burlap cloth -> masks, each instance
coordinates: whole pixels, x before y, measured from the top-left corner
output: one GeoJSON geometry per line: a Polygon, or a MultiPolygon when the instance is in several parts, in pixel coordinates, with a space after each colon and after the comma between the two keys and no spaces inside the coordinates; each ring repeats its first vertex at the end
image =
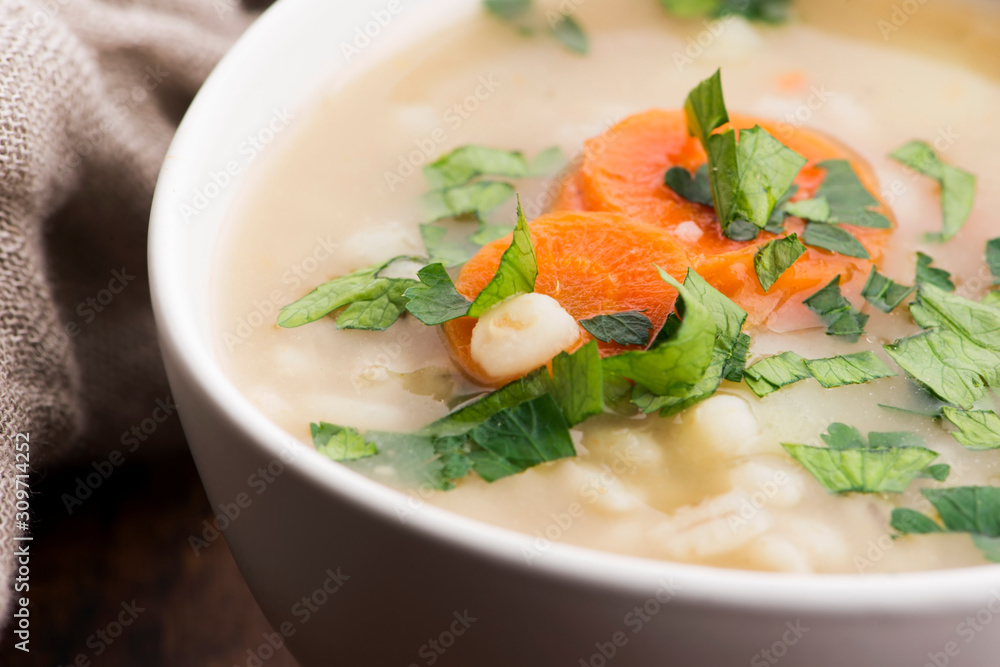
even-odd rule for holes
{"type": "MultiPolygon", "coordinates": [[[[156,343],[149,301],[145,243],[149,210],[155,178],[176,124],[202,81],[252,17],[236,0],[0,0],[0,627],[11,613],[14,537],[23,531],[16,505],[17,463],[16,443],[30,442],[30,469],[36,473],[58,463],[97,461],[121,445],[126,433],[150,418],[158,406],[171,403],[156,343]]],[[[179,433],[166,441],[181,446],[179,433]]]]}

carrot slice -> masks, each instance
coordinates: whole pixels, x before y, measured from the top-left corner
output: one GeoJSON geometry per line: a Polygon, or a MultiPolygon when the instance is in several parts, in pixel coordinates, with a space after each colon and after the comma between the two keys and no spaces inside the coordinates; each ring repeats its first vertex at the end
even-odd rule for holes
{"type": "MultiPolygon", "coordinates": [[[[708,160],[699,142],[688,135],[684,112],[655,110],[628,117],[586,144],[582,162],[577,172],[568,178],[552,209],[613,212],[665,228],[687,249],[696,269],[708,282],[748,310],[751,325],[764,322],[773,311],[799,292],[823,285],[840,273],[846,282],[858,273],[868,273],[871,263],[880,261],[892,229],[874,229],[844,225],[845,229],[855,235],[872,256],[870,262],[812,248],[765,293],[755,277],[752,260],[758,247],[777,237],[764,231],[752,242],[734,241],[723,236],[712,207],[686,201],[663,184],[664,173],[675,165],[693,171],[708,160]]],[[[800,188],[794,200],[811,198],[825,179],[825,171],[815,165],[825,160],[841,159],[849,161],[865,187],[877,197],[877,180],[870,166],[854,152],[833,139],[818,132],[745,116],[732,116],[731,123],[717,131],[762,127],[809,161],[794,181],[800,188]]],[[[792,218],[787,221],[786,230],[801,233],[805,222],[792,218]]],[[[892,220],[891,210],[881,202],[876,210],[892,220]]]]}
{"type": "MultiPolygon", "coordinates": [[[[689,262],[684,249],[660,228],[612,214],[579,212],[565,212],[540,216],[529,225],[536,253],[538,269],[535,291],[552,297],[577,320],[631,310],[641,311],[652,321],[654,333],[660,329],[672,311],[677,292],[660,278],[654,263],[682,282],[689,262]]],[[[459,292],[468,299],[473,300],[495,275],[501,256],[512,241],[509,235],[483,247],[462,269],[455,283],[459,292]]],[[[444,336],[456,360],[472,378],[486,385],[499,385],[512,378],[500,380],[488,377],[470,356],[471,333],[478,320],[466,317],[443,324],[444,336]]],[[[598,342],[599,348],[604,357],[631,348],[612,343],[598,342]]],[[[592,337],[581,328],[581,346],[592,337]]]]}

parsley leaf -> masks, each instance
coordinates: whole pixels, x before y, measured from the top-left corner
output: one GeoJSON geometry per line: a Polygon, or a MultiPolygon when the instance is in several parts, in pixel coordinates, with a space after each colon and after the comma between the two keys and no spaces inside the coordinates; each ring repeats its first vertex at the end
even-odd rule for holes
{"type": "Polygon", "coordinates": [[[531,8],[532,0],[484,0],[484,5],[488,11],[507,21],[513,21],[520,18],[531,8]]]}
{"type": "Polygon", "coordinates": [[[893,152],[890,157],[919,173],[937,180],[941,187],[941,204],[943,221],[942,232],[935,234],[928,234],[927,239],[937,241],[947,241],[958,233],[965,223],[972,211],[976,188],[976,177],[968,172],[941,161],[931,146],[925,142],[917,140],[909,143],[893,152]]]}
{"type": "MultiPolygon", "coordinates": [[[[714,206],[707,164],[698,168],[693,174],[683,167],[676,166],[669,169],[665,175],[664,184],[686,200],[703,205],[714,206]]],[[[756,234],[756,228],[753,233],[756,234]]]]}
{"type": "Polygon", "coordinates": [[[791,0],[660,0],[660,4],[670,13],[681,18],[687,18],[703,15],[715,17],[734,15],[742,16],[749,20],[776,24],[786,21],[791,0]]]}
{"type": "Polygon", "coordinates": [[[472,403],[465,406],[429,425],[422,430],[420,434],[438,436],[451,436],[463,434],[484,421],[497,412],[514,407],[526,401],[537,398],[552,391],[553,382],[546,368],[540,368],[512,382],[493,392],[487,393],[472,403]]]}
{"type": "Polygon", "coordinates": [[[831,214],[830,221],[866,227],[887,229],[891,227],[891,223],[884,215],[869,209],[879,205],[879,201],[865,187],[849,162],[845,160],[826,160],[816,165],[826,171],[825,178],[815,194],[815,198],[825,198],[829,205],[831,214]]]}
{"type": "Polygon", "coordinates": [[[441,219],[473,215],[482,220],[492,211],[510,199],[515,193],[514,186],[506,182],[485,180],[429,192],[422,196],[420,203],[421,214],[426,222],[433,222],[441,219]]]}
{"type": "Polygon", "coordinates": [[[779,200],[791,186],[798,173],[806,163],[806,159],[785,146],[762,128],[758,127],[740,131],[738,143],[735,131],[711,135],[708,140],[709,170],[719,223],[725,231],[734,220],[744,220],[763,229],[768,223],[779,200]]]}
{"type": "Polygon", "coordinates": [[[552,360],[553,370],[553,381],[552,394],[559,405],[568,424],[573,426],[592,416],[602,413],[604,408],[603,393],[603,378],[601,360],[596,341],[591,341],[570,355],[563,351],[552,360]]]}
{"type": "Polygon", "coordinates": [[[636,386],[632,394],[632,402],[646,413],[657,411],[664,417],[673,415],[713,395],[720,385],[723,378],[737,382],[741,380],[751,337],[740,332],[748,316],[745,311],[709,284],[693,269],[689,268],[683,285],[706,306],[715,322],[717,331],[709,365],[702,377],[685,394],[678,396],[657,396],[640,386],[636,386]]]}
{"type": "Polygon", "coordinates": [[[804,467],[830,492],[840,494],[853,492],[866,493],[901,493],[925,470],[939,454],[923,447],[896,447],[880,449],[856,447],[840,448],[829,448],[792,444],[782,444],[783,448],[804,467]]]}
{"type": "Polygon", "coordinates": [[[780,354],[763,359],[746,368],[744,375],[744,380],[750,389],[759,397],[763,397],[783,387],[812,377],[811,373],[805,365],[805,360],[799,355],[793,352],[785,352],[780,354]]]}
{"type": "Polygon", "coordinates": [[[985,450],[1000,449],[1000,416],[990,410],[959,410],[945,405],[942,409],[944,417],[959,429],[951,432],[952,436],[965,447],[972,450],[985,450]]]}
{"type": "Polygon", "coordinates": [[[408,301],[405,308],[425,325],[437,325],[464,316],[468,313],[471,303],[457,291],[453,282],[442,264],[436,263],[422,268],[417,274],[422,285],[410,287],[405,294],[408,301]]]}
{"type": "Polygon", "coordinates": [[[564,47],[573,52],[582,55],[586,55],[589,51],[589,40],[585,32],[575,18],[569,14],[564,14],[552,24],[550,31],[552,36],[564,47]]]}
{"type": "Polygon", "coordinates": [[[896,375],[880,358],[870,351],[864,351],[852,354],[812,360],[805,360],[804,364],[812,376],[825,388],[832,388],[852,384],[861,384],[877,379],[896,375]]]}
{"type": "Polygon", "coordinates": [[[789,269],[806,250],[805,246],[799,241],[797,235],[793,233],[785,237],[768,242],[755,253],[753,263],[759,282],[766,293],[785,271],[789,269]]]}
{"type": "Polygon", "coordinates": [[[846,336],[854,343],[864,332],[864,327],[870,317],[853,308],[852,304],[841,294],[839,283],[841,277],[839,274],[824,287],[803,301],[808,308],[819,315],[828,328],[827,335],[846,336]]]}
{"type": "Polygon", "coordinates": [[[560,172],[567,165],[567,157],[559,146],[554,146],[544,150],[535,157],[531,164],[527,175],[530,177],[541,178],[553,176],[560,172]]]}
{"type": "Polygon", "coordinates": [[[520,152],[473,145],[465,145],[445,154],[423,169],[425,178],[431,190],[442,190],[464,185],[476,178],[485,175],[512,178],[521,178],[527,176],[528,168],[524,155],[520,152]]]}
{"type": "Polygon", "coordinates": [[[491,415],[485,422],[470,431],[469,436],[482,450],[474,449],[469,455],[475,471],[488,483],[546,462],[577,456],[563,413],[551,395],[544,395],[491,415]]]}
{"type": "Polygon", "coordinates": [[[683,311],[683,319],[678,327],[667,337],[663,339],[659,336],[649,350],[628,352],[605,358],[603,362],[604,371],[610,376],[621,376],[632,380],[653,394],[659,396],[682,396],[688,393],[705,375],[710,364],[718,330],[712,315],[692,290],[679,283],[662,269],[658,269],[661,278],[679,291],[678,312],[683,311]]]}
{"type": "Polygon", "coordinates": [[[370,457],[378,454],[378,448],[374,443],[368,442],[356,429],[339,426],[325,422],[310,423],[310,429],[313,442],[320,453],[335,461],[347,461],[370,457]]]}
{"type": "Polygon", "coordinates": [[[512,296],[533,292],[538,272],[536,258],[529,228],[519,201],[517,213],[518,219],[513,235],[511,244],[503,254],[495,276],[480,293],[470,307],[468,315],[472,317],[479,317],[492,306],[512,296]]]}
{"type": "Polygon", "coordinates": [[[995,238],[988,241],[986,245],[986,251],[985,253],[987,265],[993,277],[993,284],[1000,284],[1000,238],[995,238]]]}
{"type": "Polygon", "coordinates": [[[947,291],[955,291],[955,286],[950,278],[951,274],[947,271],[939,268],[932,267],[933,259],[929,256],[919,251],[917,254],[916,275],[915,280],[918,286],[923,283],[928,283],[947,291]]]}
{"type": "Polygon", "coordinates": [[[862,292],[862,296],[871,304],[883,312],[889,313],[899,305],[914,291],[914,287],[901,285],[879,273],[873,265],[871,271],[862,292]]]}
{"type": "Polygon", "coordinates": [[[409,279],[388,279],[382,278],[373,283],[377,291],[368,292],[365,296],[352,302],[342,311],[337,320],[337,329],[356,329],[376,331],[383,331],[396,322],[406,310],[407,300],[404,293],[417,282],[409,279]]]}
{"type": "Polygon", "coordinates": [[[820,248],[852,257],[869,260],[870,256],[865,246],[851,233],[835,224],[816,222],[809,221],[803,232],[803,240],[806,245],[820,248]]]}
{"type": "Polygon", "coordinates": [[[726,233],[733,221],[742,220],[761,228],[767,226],[778,203],[793,184],[795,178],[807,160],[785,146],[760,126],[740,131],[738,142],[736,132],[732,129],[720,134],[712,133],[729,121],[721,84],[721,70],[717,70],[712,76],[698,84],[689,94],[685,103],[685,114],[689,133],[700,141],[708,156],[707,172],[717,216],[722,230],[726,233]]]}
{"type": "Polygon", "coordinates": [[[688,131],[691,135],[699,140],[707,152],[709,138],[716,129],[729,122],[729,118],[723,95],[721,81],[721,69],[718,69],[712,76],[698,84],[688,95],[684,107],[688,131]]]}
{"type": "Polygon", "coordinates": [[[929,534],[946,532],[969,533],[977,547],[993,562],[1000,562],[1000,512],[1000,487],[970,486],[941,489],[925,489],[921,491],[937,510],[943,525],[912,509],[899,508],[892,512],[891,526],[901,534],[929,534]]]}
{"type": "Polygon", "coordinates": [[[802,200],[795,202],[789,203],[784,206],[784,211],[789,215],[802,218],[806,220],[821,222],[831,222],[832,212],[829,203],[824,196],[811,199],[802,200]]]}
{"type": "Polygon", "coordinates": [[[619,313],[600,315],[584,320],[580,320],[580,324],[595,338],[604,342],[613,342],[623,345],[646,345],[649,341],[649,335],[653,325],[647,317],[638,311],[625,311],[619,313]]]}
{"type": "Polygon", "coordinates": [[[417,282],[409,279],[380,278],[379,274],[395,261],[409,258],[397,257],[378,265],[366,268],[324,283],[296,301],[283,307],[278,314],[277,323],[284,328],[293,328],[316,321],[345,306],[357,303],[357,307],[345,312],[338,321],[338,328],[371,328],[381,330],[395,322],[405,309],[405,300],[401,294],[417,282]]]}

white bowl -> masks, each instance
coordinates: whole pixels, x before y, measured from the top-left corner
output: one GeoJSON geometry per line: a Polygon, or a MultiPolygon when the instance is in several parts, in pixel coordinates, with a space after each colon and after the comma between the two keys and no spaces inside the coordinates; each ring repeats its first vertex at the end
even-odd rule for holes
{"type": "MultiPolygon", "coordinates": [[[[479,9],[479,0],[390,1],[281,0],[258,20],[221,63],[193,103],[172,144],[155,192],[149,245],[152,292],[162,349],[175,399],[208,496],[226,528],[224,535],[261,608],[279,633],[248,647],[246,665],[266,661],[274,644],[285,642],[304,665],[476,665],[480,667],[613,665],[801,665],[810,667],[959,665],[981,667],[1000,663],[1000,566],[891,576],[802,576],[733,571],[631,558],[557,544],[543,545],[529,565],[523,553],[537,553],[537,538],[498,529],[424,505],[332,462],[294,441],[255,409],[225,376],[216,358],[210,327],[212,265],[221,229],[250,169],[240,145],[252,134],[266,140],[268,123],[285,109],[294,115],[332,81],[348,79],[430,32],[479,9]],[[367,25],[372,43],[348,65],[341,50],[367,25]]],[[[191,537],[211,541],[211,531],[191,537]]]]}

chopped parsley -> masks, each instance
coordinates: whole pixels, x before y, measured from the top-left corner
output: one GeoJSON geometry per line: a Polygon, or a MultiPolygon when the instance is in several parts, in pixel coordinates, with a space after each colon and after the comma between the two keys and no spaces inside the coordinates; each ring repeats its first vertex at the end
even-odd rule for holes
{"type": "Polygon", "coordinates": [[[918,284],[917,299],[910,306],[911,313],[918,324],[926,329],[923,333],[900,339],[884,347],[890,356],[918,384],[925,387],[943,401],[967,409],[986,395],[984,386],[997,387],[1000,383],[1000,310],[961,297],[928,283],[918,284]]]}
{"type": "Polygon", "coordinates": [[[887,229],[893,225],[884,215],[872,209],[881,203],[868,191],[849,162],[845,160],[826,160],[816,165],[826,171],[826,175],[815,196],[826,200],[830,210],[829,219],[821,221],[847,224],[864,227],[887,229]]]}
{"type": "Polygon", "coordinates": [[[835,224],[820,222],[809,221],[803,232],[803,240],[806,245],[819,248],[852,257],[863,259],[869,259],[870,255],[864,245],[851,233],[835,224]]]}
{"type": "Polygon", "coordinates": [[[708,164],[700,166],[693,174],[683,167],[676,166],[669,169],[666,173],[664,179],[664,184],[686,200],[703,205],[714,206],[711,187],[708,175],[708,164]]]}
{"type": "Polygon", "coordinates": [[[435,263],[422,268],[417,274],[422,284],[409,288],[405,293],[407,300],[406,309],[425,325],[437,325],[466,315],[472,304],[458,292],[452,280],[441,263],[435,263]]]}
{"type": "Polygon", "coordinates": [[[922,141],[912,141],[892,153],[890,157],[919,173],[934,179],[939,183],[941,190],[941,206],[943,222],[941,232],[928,235],[927,239],[941,242],[949,240],[959,232],[972,212],[976,188],[976,177],[968,172],[942,161],[930,145],[922,141]]]}
{"type": "MultiPolygon", "coordinates": [[[[719,387],[723,379],[739,382],[742,378],[750,340],[749,336],[741,332],[748,315],[745,311],[710,285],[693,269],[689,269],[685,278],[684,287],[707,307],[714,321],[716,333],[709,363],[700,379],[685,393],[675,396],[658,396],[638,385],[632,389],[632,402],[644,413],[659,411],[662,417],[670,416],[712,396],[719,387]]],[[[676,325],[676,319],[672,316],[661,335],[665,337],[676,325]]]]}
{"type": "Polygon", "coordinates": [[[839,285],[842,276],[838,275],[830,281],[827,285],[803,301],[806,306],[818,315],[827,326],[827,335],[843,336],[851,342],[856,342],[860,336],[864,334],[864,328],[868,320],[869,316],[855,309],[849,301],[842,295],[839,285]]]}
{"type": "Polygon", "coordinates": [[[524,155],[520,152],[474,145],[465,145],[445,154],[423,169],[424,176],[431,190],[443,190],[466,184],[480,176],[496,176],[517,179],[525,177],[528,173],[528,165],[524,155]]]}
{"type": "Polygon", "coordinates": [[[943,269],[932,267],[933,259],[929,256],[921,252],[917,252],[917,258],[915,282],[919,285],[923,283],[928,283],[946,291],[955,291],[955,286],[951,279],[951,274],[947,271],[943,269]]]}
{"type": "Polygon", "coordinates": [[[569,14],[564,14],[554,21],[551,26],[551,34],[560,44],[570,51],[582,55],[586,55],[589,51],[589,39],[583,29],[573,16],[569,14]]]}
{"type": "Polygon", "coordinates": [[[515,187],[509,183],[498,181],[477,181],[426,193],[421,199],[420,206],[422,218],[429,223],[445,219],[473,215],[480,221],[485,220],[488,214],[509,200],[515,193],[515,187]]]}
{"type": "Polygon", "coordinates": [[[601,315],[579,321],[582,327],[597,339],[603,342],[613,342],[622,345],[646,345],[649,341],[650,333],[653,327],[652,322],[643,313],[636,311],[625,311],[623,312],[601,315]]]}
{"type": "MultiPolygon", "coordinates": [[[[820,435],[828,447],[819,447],[795,444],[782,444],[783,448],[804,467],[831,493],[903,493],[911,482],[928,470],[937,453],[921,446],[923,441],[914,434],[904,432],[870,433],[867,441],[857,428],[835,422],[829,426],[827,434],[820,435]]],[[[929,472],[930,476],[942,474],[943,468],[929,472]]]]}
{"type": "Polygon", "coordinates": [[[719,134],[713,132],[729,121],[721,85],[721,70],[717,70],[714,74],[693,89],[685,102],[685,112],[689,133],[701,142],[708,156],[708,176],[718,220],[724,233],[737,220],[746,221],[761,229],[767,226],[778,203],[793,184],[794,179],[806,162],[804,158],[785,146],[760,126],[740,131],[738,142],[735,130],[731,129],[719,134]]]}
{"type": "Polygon", "coordinates": [[[799,240],[795,233],[769,242],[760,247],[754,256],[753,262],[758,281],[766,293],[780,277],[786,271],[806,252],[806,248],[799,240]]]}
{"type": "Polygon", "coordinates": [[[1000,417],[993,410],[959,410],[945,405],[942,409],[943,417],[953,424],[958,429],[951,432],[952,436],[966,448],[974,450],[985,450],[1000,449],[1000,417]]]}
{"type": "Polygon", "coordinates": [[[591,341],[572,354],[562,352],[552,360],[553,372],[552,394],[561,408],[568,424],[572,426],[584,421],[588,418],[602,413],[604,409],[602,364],[596,341],[591,341]]]}
{"type": "Polygon", "coordinates": [[[602,361],[605,374],[627,378],[656,396],[685,396],[704,377],[710,365],[718,330],[712,314],[693,290],[687,288],[661,269],[658,269],[660,277],[679,292],[677,312],[684,318],[665,336],[658,336],[649,350],[631,351],[608,357],[602,361]]]}
{"type": "Polygon", "coordinates": [[[689,18],[699,16],[722,17],[732,15],[741,16],[749,20],[775,24],[782,23],[788,19],[791,0],[660,0],[661,5],[670,13],[681,18],[689,18]]]}
{"type": "MultiPolygon", "coordinates": [[[[533,11],[533,0],[483,0],[483,4],[488,12],[515,26],[522,35],[530,35],[540,28],[542,21],[533,11]]],[[[547,32],[566,49],[574,53],[584,55],[589,52],[589,39],[580,24],[568,13],[562,13],[551,11],[546,12],[548,21],[547,32]]]]}
{"type": "Polygon", "coordinates": [[[914,287],[902,285],[878,273],[877,268],[873,266],[861,295],[871,304],[887,314],[898,306],[914,291],[914,287]]]}
{"type": "Polygon", "coordinates": [[[941,489],[923,489],[922,493],[936,509],[942,524],[917,511],[906,508],[898,508],[893,511],[891,522],[892,527],[901,534],[969,533],[974,543],[990,561],[1000,563],[1000,487],[969,486],[941,489]]]}
{"type": "Polygon", "coordinates": [[[385,278],[380,276],[381,272],[397,261],[415,259],[404,257],[396,257],[381,264],[361,270],[324,283],[300,299],[282,308],[278,314],[277,323],[284,328],[298,327],[318,320],[331,313],[347,306],[337,319],[337,328],[383,330],[393,324],[405,311],[407,299],[404,295],[407,289],[418,284],[415,280],[404,278],[385,278]]]}
{"type": "Polygon", "coordinates": [[[987,265],[993,277],[993,285],[1000,284],[1000,238],[995,238],[987,241],[985,255],[987,265]]]}
{"type": "Polygon", "coordinates": [[[744,372],[744,380],[750,389],[759,397],[763,397],[783,387],[812,377],[801,356],[793,352],[786,352],[763,359],[746,368],[744,372]]]}
{"type": "Polygon", "coordinates": [[[803,361],[811,376],[815,378],[824,388],[833,388],[853,384],[862,384],[873,380],[897,375],[880,358],[870,351],[864,351],[853,354],[803,361]]]}
{"type": "Polygon", "coordinates": [[[538,272],[535,252],[528,225],[519,201],[517,212],[518,220],[513,235],[511,244],[501,257],[499,266],[495,275],[477,297],[468,310],[468,316],[478,317],[495,304],[515,295],[533,292],[538,272]]]}
{"type": "Polygon", "coordinates": [[[343,427],[324,422],[310,424],[311,436],[317,451],[335,461],[350,461],[374,456],[379,453],[376,444],[369,442],[354,428],[343,427]]]}

